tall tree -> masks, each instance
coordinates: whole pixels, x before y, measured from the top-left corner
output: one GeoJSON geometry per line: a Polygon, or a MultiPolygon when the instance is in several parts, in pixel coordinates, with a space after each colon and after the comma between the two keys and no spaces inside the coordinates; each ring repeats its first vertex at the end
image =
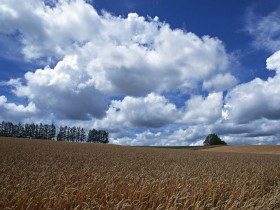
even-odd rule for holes
{"type": "Polygon", "coordinates": [[[53,140],[55,139],[56,133],[56,128],[54,124],[53,124],[50,126],[49,137],[52,141],[53,140]]]}
{"type": "Polygon", "coordinates": [[[80,133],[80,142],[85,142],[86,140],[86,133],[84,129],[85,128],[81,128],[80,133]]]}

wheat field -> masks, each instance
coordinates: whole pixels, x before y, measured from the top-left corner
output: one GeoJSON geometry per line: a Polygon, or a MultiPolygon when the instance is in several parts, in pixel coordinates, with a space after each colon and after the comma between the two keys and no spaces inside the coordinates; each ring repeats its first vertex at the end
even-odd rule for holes
{"type": "Polygon", "coordinates": [[[147,209],[263,209],[280,209],[280,155],[221,153],[183,149],[179,150],[152,148],[129,147],[110,145],[74,143],[5,138],[0,138],[0,209],[147,209]]]}
{"type": "Polygon", "coordinates": [[[271,154],[280,155],[280,145],[247,145],[243,146],[227,146],[210,148],[205,150],[206,151],[218,152],[235,153],[244,153],[263,154],[271,154]]]}

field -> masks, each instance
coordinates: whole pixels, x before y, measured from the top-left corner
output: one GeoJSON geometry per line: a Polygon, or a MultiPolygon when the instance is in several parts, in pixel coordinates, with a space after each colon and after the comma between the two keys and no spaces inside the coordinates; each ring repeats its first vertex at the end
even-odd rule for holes
{"type": "Polygon", "coordinates": [[[245,146],[230,146],[218,147],[210,148],[204,151],[220,152],[235,153],[243,153],[262,154],[271,154],[280,155],[280,145],[247,145],[245,146]]]}
{"type": "Polygon", "coordinates": [[[206,150],[170,149],[135,147],[129,147],[109,145],[60,142],[4,138],[0,138],[0,209],[133,209],[263,209],[280,209],[280,155],[214,152],[207,152],[206,150]]]}

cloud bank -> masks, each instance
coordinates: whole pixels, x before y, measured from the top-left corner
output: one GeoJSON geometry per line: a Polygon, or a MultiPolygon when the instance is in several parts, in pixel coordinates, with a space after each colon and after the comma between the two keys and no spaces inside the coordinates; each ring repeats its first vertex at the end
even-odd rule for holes
{"type": "Polygon", "coordinates": [[[194,33],[172,28],[166,23],[160,21],[158,17],[146,18],[132,12],[125,17],[115,16],[105,11],[99,12],[88,2],[81,0],[42,1],[38,0],[24,1],[19,8],[17,0],[5,0],[0,3],[0,33],[20,43],[21,52],[27,62],[38,62],[42,64],[42,68],[28,71],[23,78],[16,78],[1,83],[1,85],[9,86],[16,97],[27,100],[27,104],[16,104],[8,100],[6,96],[0,96],[1,120],[23,121],[33,119],[40,121],[49,118],[57,122],[62,121],[70,124],[85,125],[89,128],[101,128],[110,131],[112,143],[132,145],[200,145],[208,132],[217,132],[230,143],[278,143],[277,139],[280,134],[277,124],[280,112],[278,105],[280,100],[279,76],[280,66],[279,51],[267,59],[267,70],[277,71],[275,76],[266,80],[256,79],[244,84],[238,84],[238,79],[232,74],[230,54],[226,50],[222,41],[215,37],[206,36],[200,37],[194,33]],[[183,101],[183,105],[177,104],[176,97],[183,101]]]}

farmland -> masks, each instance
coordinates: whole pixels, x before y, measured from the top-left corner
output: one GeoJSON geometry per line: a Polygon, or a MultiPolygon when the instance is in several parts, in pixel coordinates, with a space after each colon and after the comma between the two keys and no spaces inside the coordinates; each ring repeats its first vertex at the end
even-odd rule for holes
{"type": "Polygon", "coordinates": [[[218,147],[210,148],[204,151],[220,152],[233,153],[243,153],[262,154],[271,154],[280,155],[280,145],[247,145],[245,146],[234,146],[218,147]]]}
{"type": "Polygon", "coordinates": [[[171,149],[151,148],[79,143],[55,142],[51,141],[4,138],[0,138],[0,209],[120,209],[280,209],[280,155],[215,152],[209,152],[205,150],[171,149]]]}

